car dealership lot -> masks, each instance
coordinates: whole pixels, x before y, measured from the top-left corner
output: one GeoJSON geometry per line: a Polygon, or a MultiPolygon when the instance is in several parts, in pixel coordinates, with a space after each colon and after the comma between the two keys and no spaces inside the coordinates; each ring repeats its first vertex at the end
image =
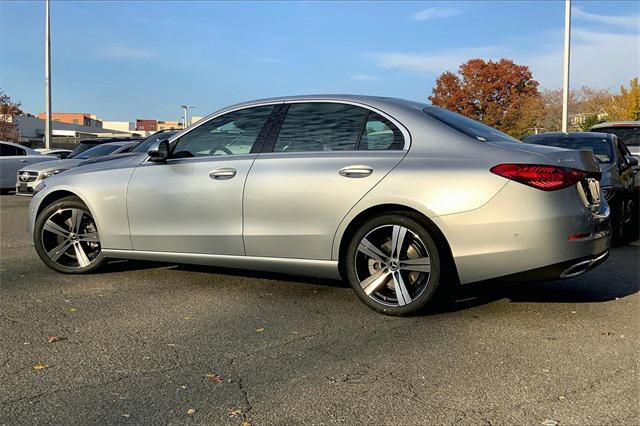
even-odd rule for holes
{"type": "Polygon", "coordinates": [[[586,275],[568,281],[470,288],[453,305],[412,318],[393,318],[377,314],[358,301],[351,289],[339,282],[199,267],[127,262],[112,263],[105,272],[84,277],[53,273],[38,259],[25,234],[27,199],[13,196],[0,197],[1,244],[0,281],[0,424],[30,423],[241,423],[244,419],[254,424],[333,423],[412,424],[540,424],[551,419],[562,424],[639,424],[640,289],[637,245],[615,249],[607,263],[586,275]],[[62,339],[48,344],[48,335],[62,339]]]}

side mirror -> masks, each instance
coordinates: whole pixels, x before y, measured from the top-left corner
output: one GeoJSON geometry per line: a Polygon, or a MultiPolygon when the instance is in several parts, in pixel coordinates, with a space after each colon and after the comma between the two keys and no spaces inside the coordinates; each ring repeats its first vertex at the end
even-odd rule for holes
{"type": "Polygon", "coordinates": [[[625,158],[627,162],[627,164],[631,167],[637,167],[639,163],[637,158],[631,155],[626,155],[625,158]]]}
{"type": "Polygon", "coordinates": [[[150,161],[155,162],[164,162],[168,159],[169,155],[169,141],[166,139],[157,141],[152,144],[147,152],[150,161]]]}

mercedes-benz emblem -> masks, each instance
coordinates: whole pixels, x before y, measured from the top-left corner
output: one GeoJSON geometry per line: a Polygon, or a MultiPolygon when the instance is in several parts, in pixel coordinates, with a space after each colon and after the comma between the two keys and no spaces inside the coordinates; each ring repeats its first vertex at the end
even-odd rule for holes
{"type": "Polygon", "coordinates": [[[24,172],[19,175],[20,181],[27,182],[29,180],[30,174],[27,172],[24,172]]]}

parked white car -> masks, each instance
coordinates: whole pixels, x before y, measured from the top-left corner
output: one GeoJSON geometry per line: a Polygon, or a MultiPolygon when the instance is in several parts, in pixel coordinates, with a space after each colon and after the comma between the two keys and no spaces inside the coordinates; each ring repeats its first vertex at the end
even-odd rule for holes
{"type": "Polygon", "coordinates": [[[49,149],[45,148],[42,148],[38,149],[34,149],[39,153],[45,155],[54,155],[60,159],[64,159],[68,157],[72,152],[73,151],[69,149],[51,148],[49,149]]]}
{"type": "Polygon", "coordinates": [[[55,160],[57,157],[48,155],[44,155],[24,146],[10,142],[0,141],[0,188],[3,192],[15,189],[16,177],[17,171],[22,168],[39,162],[55,160]]]}

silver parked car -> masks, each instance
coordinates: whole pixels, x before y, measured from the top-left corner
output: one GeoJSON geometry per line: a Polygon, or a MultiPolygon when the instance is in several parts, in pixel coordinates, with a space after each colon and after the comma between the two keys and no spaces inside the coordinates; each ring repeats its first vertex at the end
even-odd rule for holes
{"type": "Polygon", "coordinates": [[[17,171],[22,167],[40,162],[54,160],[58,157],[43,154],[24,146],[10,142],[0,141],[0,190],[5,191],[15,188],[17,171]]]}
{"type": "Polygon", "coordinates": [[[70,156],[64,159],[60,159],[27,166],[20,169],[14,178],[14,182],[16,190],[16,195],[22,195],[31,196],[35,187],[43,180],[60,173],[82,165],[107,159],[114,155],[130,152],[133,149],[139,144],[138,140],[134,141],[127,141],[104,143],[93,147],[70,156]]]}
{"type": "Polygon", "coordinates": [[[111,258],[138,259],[273,271],[347,279],[361,300],[376,311],[397,315],[413,313],[425,306],[439,286],[482,281],[499,277],[534,279],[572,277],[581,274],[607,258],[609,245],[609,206],[600,197],[598,165],[591,152],[524,144],[500,132],[452,112],[415,102],[388,98],[332,95],[277,98],[239,104],[220,110],[167,140],[155,142],[144,157],[130,157],[81,167],[41,182],[29,208],[29,228],[39,257],[54,270],[67,273],[92,272],[111,258]]]}

